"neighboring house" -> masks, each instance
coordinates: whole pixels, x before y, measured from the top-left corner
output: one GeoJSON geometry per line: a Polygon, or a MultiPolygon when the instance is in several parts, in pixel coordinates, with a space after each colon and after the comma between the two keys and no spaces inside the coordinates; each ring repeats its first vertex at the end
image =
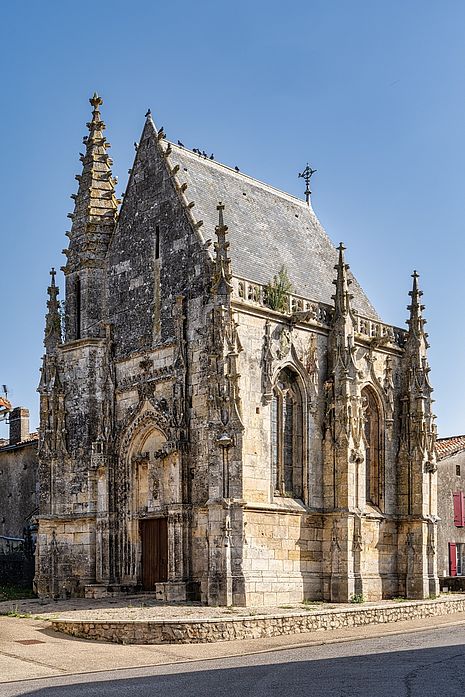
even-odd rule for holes
{"type": "Polygon", "coordinates": [[[440,519],[438,527],[438,573],[441,580],[441,586],[446,585],[453,587],[457,584],[450,578],[465,576],[465,435],[438,439],[436,444],[438,467],[438,515],[440,519]]]}
{"type": "Polygon", "coordinates": [[[36,537],[38,506],[38,433],[29,433],[29,410],[18,406],[9,413],[9,440],[0,440],[0,582],[32,585],[34,567],[33,560],[33,549],[36,537]]]}
{"type": "Polygon", "coordinates": [[[408,332],[383,323],[345,263],[343,245],[336,249],[322,228],[310,204],[165,139],[148,114],[119,214],[98,95],[94,95],[74,208],[65,265],[64,339],[54,271],[50,285],[41,383],[40,500],[37,587],[40,595],[94,595],[143,588],[165,598],[198,598],[211,604],[262,605],[322,598],[341,602],[359,594],[370,600],[403,595],[419,599],[437,593],[435,433],[421,297],[416,272],[410,293],[408,332]]]}

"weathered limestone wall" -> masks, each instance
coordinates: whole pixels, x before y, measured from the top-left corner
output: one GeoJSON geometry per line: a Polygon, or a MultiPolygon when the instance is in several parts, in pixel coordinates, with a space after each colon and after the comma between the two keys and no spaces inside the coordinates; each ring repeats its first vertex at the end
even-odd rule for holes
{"type": "MultiPolygon", "coordinates": [[[[437,546],[438,560],[438,577],[449,577],[449,542],[465,544],[465,527],[457,527],[454,523],[454,514],[453,493],[458,492],[465,493],[465,450],[454,455],[441,459],[438,463],[438,515],[440,519],[438,526],[438,542],[437,546]],[[459,474],[456,473],[459,467],[459,474]]],[[[465,568],[461,571],[465,575],[465,568]]]]}
{"type": "Polygon", "coordinates": [[[35,439],[28,442],[14,445],[8,445],[0,448],[0,534],[7,537],[23,537],[24,527],[32,514],[37,511],[38,503],[38,462],[37,451],[38,441],[35,439]]]}
{"type": "Polygon", "coordinates": [[[108,278],[108,318],[114,327],[116,358],[151,347],[160,342],[173,341],[175,337],[173,310],[176,296],[190,290],[190,299],[200,295],[209,279],[206,254],[200,240],[200,235],[192,230],[176,191],[174,179],[170,175],[152,124],[148,121],[141,137],[115,233],[110,244],[107,258],[108,278]]]}
{"type": "Polygon", "coordinates": [[[327,409],[325,383],[328,373],[327,360],[328,336],[325,328],[291,325],[276,313],[263,309],[249,309],[236,302],[238,330],[243,350],[239,363],[245,430],[243,436],[243,482],[246,505],[245,518],[244,573],[247,602],[270,604],[306,598],[333,598],[336,591],[347,598],[352,594],[362,594],[367,599],[374,600],[399,595],[397,524],[397,454],[399,446],[399,397],[394,391],[400,380],[400,355],[396,353],[375,349],[370,344],[357,346],[355,355],[362,387],[369,384],[378,394],[382,421],[381,466],[381,499],[379,508],[366,501],[365,457],[356,465],[347,461],[348,477],[335,485],[332,471],[324,468],[323,436],[327,409]],[[276,493],[271,455],[271,391],[279,371],[288,365],[299,377],[303,398],[304,431],[302,437],[304,484],[301,498],[284,497],[276,493]],[[388,393],[385,374],[390,368],[394,390],[388,393]],[[347,572],[353,577],[348,581],[347,572]]]}
{"type": "Polygon", "coordinates": [[[211,277],[211,267],[199,234],[193,231],[184,211],[152,125],[148,123],[142,136],[118,224],[108,255],[108,317],[114,328],[113,333],[116,364],[116,429],[119,434],[116,454],[120,485],[129,487],[134,520],[128,531],[128,540],[135,550],[136,568],[131,583],[141,578],[138,520],[155,515],[170,515],[167,507],[178,506],[183,517],[182,533],[169,532],[170,576],[192,581],[202,587],[203,599],[207,597],[208,546],[207,541],[208,522],[203,507],[197,514],[196,507],[205,505],[209,497],[210,482],[208,455],[209,417],[208,394],[208,343],[211,331],[209,282],[211,277]],[[139,492],[138,501],[133,489],[140,479],[133,468],[145,469],[147,463],[134,464],[129,461],[146,450],[140,443],[135,450],[138,429],[158,428],[171,455],[158,462],[158,470],[149,462],[144,492],[139,492]],[[148,415],[154,404],[157,408],[151,424],[149,415],[144,422],[144,411],[148,415]],[[127,435],[138,421],[140,425],[128,441],[127,435]],[[190,448],[182,450],[182,439],[188,439],[190,448]],[[161,491],[153,496],[153,486],[161,491]]]}
{"type": "Polygon", "coordinates": [[[289,503],[287,510],[253,508],[253,504],[247,507],[244,515],[245,535],[243,570],[246,581],[247,605],[278,605],[282,603],[298,602],[306,598],[322,599],[322,537],[323,529],[321,516],[307,514],[303,506],[294,501],[294,511],[289,503]]]}
{"type": "Polygon", "coordinates": [[[89,515],[83,516],[58,517],[41,517],[36,552],[36,577],[37,591],[40,596],[65,597],[72,595],[84,595],[84,585],[95,582],[95,537],[96,525],[95,516],[89,515]]]}

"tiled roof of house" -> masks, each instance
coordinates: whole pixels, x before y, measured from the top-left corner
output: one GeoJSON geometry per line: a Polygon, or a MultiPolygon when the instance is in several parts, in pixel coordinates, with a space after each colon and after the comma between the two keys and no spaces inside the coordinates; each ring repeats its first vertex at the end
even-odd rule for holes
{"type": "MultiPolygon", "coordinates": [[[[337,251],[319,222],[311,207],[303,201],[223,165],[200,156],[186,149],[171,144],[169,159],[171,167],[178,165],[177,180],[182,184],[187,183],[186,198],[195,203],[192,213],[197,221],[204,221],[200,231],[206,239],[214,239],[216,226],[218,222],[217,204],[221,200],[225,205],[224,218],[228,228],[233,275],[266,285],[284,264],[292,283],[294,293],[308,299],[333,305],[335,265],[337,261],[337,251]]],[[[380,319],[358,282],[353,278],[351,289],[354,310],[369,318],[380,319]]]]}
{"type": "Polygon", "coordinates": [[[438,460],[441,460],[456,454],[460,452],[465,451],[465,435],[461,435],[459,436],[454,436],[446,438],[442,438],[438,439],[436,443],[437,457],[438,460]]]}
{"type": "Polygon", "coordinates": [[[19,442],[11,444],[8,439],[0,439],[0,449],[12,448],[16,448],[24,446],[31,444],[38,443],[39,437],[38,432],[33,432],[28,435],[28,437],[19,442]]]}

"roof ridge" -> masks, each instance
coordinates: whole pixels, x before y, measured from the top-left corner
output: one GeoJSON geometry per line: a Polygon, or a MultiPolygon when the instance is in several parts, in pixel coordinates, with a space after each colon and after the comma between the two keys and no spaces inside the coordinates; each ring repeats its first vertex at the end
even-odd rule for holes
{"type": "Polygon", "coordinates": [[[195,158],[202,160],[206,164],[226,169],[231,172],[236,176],[240,178],[242,177],[253,182],[257,185],[279,194],[284,197],[287,197],[295,203],[299,203],[305,210],[309,210],[316,218],[316,215],[310,202],[308,205],[304,200],[299,198],[296,196],[241,171],[237,171],[232,167],[216,160],[211,160],[198,155],[188,148],[180,146],[167,139],[166,142],[169,142],[172,148],[180,152],[186,153],[195,158]]]}

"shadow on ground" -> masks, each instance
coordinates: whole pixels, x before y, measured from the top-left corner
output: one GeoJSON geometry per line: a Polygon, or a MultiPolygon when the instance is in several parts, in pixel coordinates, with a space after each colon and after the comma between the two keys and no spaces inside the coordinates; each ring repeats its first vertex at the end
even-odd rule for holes
{"type": "MultiPolygon", "coordinates": [[[[8,694],[32,697],[77,697],[98,695],[102,697],[110,696],[165,697],[193,696],[210,697],[272,697],[276,696],[303,697],[437,697],[463,697],[465,686],[465,645],[455,645],[446,647],[378,653],[323,660],[309,656],[309,660],[293,660],[246,667],[227,667],[227,660],[217,669],[198,669],[199,664],[161,667],[157,669],[150,669],[151,675],[119,679],[116,671],[112,680],[102,679],[103,675],[93,675],[75,684],[50,686],[45,688],[28,690],[23,683],[21,692],[13,691],[8,694]]],[[[247,657],[249,662],[270,661],[270,653],[259,657],[247,657]]]]}

